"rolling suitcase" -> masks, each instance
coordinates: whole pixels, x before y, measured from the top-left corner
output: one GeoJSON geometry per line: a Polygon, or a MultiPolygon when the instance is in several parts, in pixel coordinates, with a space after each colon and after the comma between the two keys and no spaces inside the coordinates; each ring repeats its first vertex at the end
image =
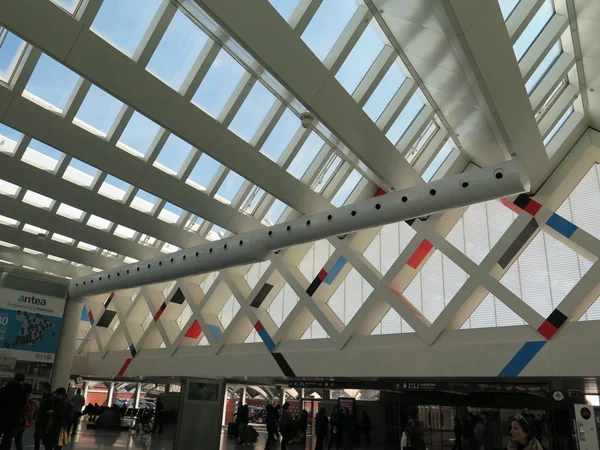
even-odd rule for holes
{"type": "Polygon", "coordinates": [[[232,422],[228,424],[228,428],[227,435],[237,437],[238,435],[238,424],[234,422],[232,422]]]}

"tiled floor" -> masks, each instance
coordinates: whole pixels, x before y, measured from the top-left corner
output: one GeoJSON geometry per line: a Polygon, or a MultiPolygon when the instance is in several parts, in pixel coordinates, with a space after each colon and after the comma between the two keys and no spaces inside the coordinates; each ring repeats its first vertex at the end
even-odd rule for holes
{"type": "MultiPolygon", "coordinates": [[[[77,450],[115,449],[134,450],[171,450],[173,447],[173,432],[167,429],[163,435],[133,434],[126,432],[85,430],[77,434],[73,442],[64,448],[66,450],[70,449],[77,450]]],[[[264,446],[266,438],[266,434],[262,432],[259,433],[259,439],[255,447],[238,445],[235,439],[227,438],[224,431],[220,450],[240,450],[247,449],[264,450],[264,446]]],[[[293,450],[310,450],[314,449],[314,444],[309,436],[306,445],[298,444],[288,445],[288,449],[293,450]]],[[[32,430],[29,430],[24,437],[24,446],[27,450],[33,448],[33,435],[32,430]]],[[[372,447],[371,450],[383,450],[383,447],[372,447]]],[[[279,450],[279,444],[272,447],[271,450],[279,450]]],[[[365,447],[354,447],[353,450],[361,450],[365,447]]],[[[212,450],[199,447],[198,450],[212,450]]],[[[335,449],[334,445],[331,449],[335,449]]],[[[397,446],[393,449],[397,450],[397,446]]]]}

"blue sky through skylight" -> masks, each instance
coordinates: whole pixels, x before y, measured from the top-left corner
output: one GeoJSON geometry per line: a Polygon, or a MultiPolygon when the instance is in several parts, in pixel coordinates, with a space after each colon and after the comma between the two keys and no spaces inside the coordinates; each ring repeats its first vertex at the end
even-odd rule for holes
{"type": "Polygon", "coordinates": [[[249,94],[235,116],[228,128],[246,141],[249,142],[258,129],[270,109],[276,101],[275,96],[261,83],[258,80],[254,85],[249,94]]]}
{"type": "Polygon", "coordinates": [[[276,163],[289,144],[300,126],[300,120],[291,110],[286,109],[259,151],[276,163]]]}
{"type": "Polygon", "coordinates": [[[499,5],[502,13],[502,15],[505,20],[506,21],[519,2],[521,0],[498,0],[499,5]]]}
{"type": "Polygon", "coordinates": [[[351,19],[353,15],[358,8],[358,2],[355,0],[324,0],[302,35],[302,39],[322,62],[327,56],[351,19]]]}
{"type": "Polygon", "coordinates": [[[313,131],[307,139],[290,165],[287,170],[290,174],[299,179],[303,177],[309,167],[314,161],[324,144],[324,140],[313,131]]]}
{"type": "Polygon", "coordinates": [[[206,190],[210,184],[219,168],[221,167],[221,164],[206,154],[202,154],[196,165],[185,182],[201,190],[206,190]]]}
{"type": "Polygon", "coordinates": [[[539,83],[543,77],[551,67],[556,60],[562,53],[562,48],[560,40],[550,49],[548,53],[540,63],[538,67],[535,71],[530,77],[527,81],[525,85],[528,95],[534,90],[539,83]]]}
{"type": "Polygon", "coordinates": [[[221,50],[203,80],[193,98],[192,102],[214,118],[218,117],[240,81],[245,71],[225,50],[221,50]]]}
{"type": "Polygon", "coordinates": [[[72,14],[74,13],[81,0],[51,0],[55,3],[59,5],[72,14]]]}
{"type": "Polygon", "coordinates": [[[157,12],[163,0],[104,0],[91,26],[91,30],[128,56],[132,57],[137,49],[157,12]]]}
{"type": "Polygon", "coordinates": [[[300,2],[300,0],[269,0],[269,2],[286,21],[290,21],[289,20],[300,2]]]}
{"type": "Polygon", "coordinates": [[[46,55],[42,54],[24,90],[30,93],[45,101],[62,111],[64,110],[80,78],[79,76],[53,59],[46,55]]]}
{"type": "Polygon", "coordinates": [[[179,90],[184,81],[200,54],[205,44],[208,40],[207,35],[183,13],[178,10],[175,15],[152,57],[147,67],[148,70],[175,90],[179,90]]]}
{"type": "Polygon", "coordinates": [[[232,171],[231,170],[218,190],[215,198],[228,204],[231,203],[239,191],[245,179],[238,174],[232,171]]]}
{"type": "Polygon", "coordinates": [[[345,89],[351,94],[355,91],[364,76],[370,68],[383,48],[385,44],[378,31],[376,23],[371,22],[362,35],[352,50],[336,75],[336,78],[345,89]]]}
{"type": "Polygon", "coordinates": [[[431,162],[423,174],[422,178],[425,182],[429,182],[445,161],[448,157],[454,148],[453,140],[448,139],[444,145],[437,154],[431,162]]]}
{"type": "Polygon", "coordinates": [[[26,45],[25,42],[8,31],[4,41],[0,47],[0,80],[7,82],[9,81],[14,71],[16,65],[26,45]]]}
{"type": "Polygon", "coordinates": [[[554,137],[559,131],[574,111],[573,105],[563,114],[563,115],[555,125],[544,140],[543,143],[546,148],[554,137]]]}
{"type": "Polygon", "coordinates": [[[0,123],[0,152],[4,152],[12,154],[16,149],[17,146],[23,135],[19,132],[5,125],[0,123]]]}
{"type": "Polygon", "coordinates": [[[393,97],[406,79],[406,75],[398,63],[394,62],[366,103],[363,109],[371,119],[376,122],[390,102],[393,97]]]}
{"type": "Polygon", "coordinates": [[[419,92],[415,92],[399,115],[394,123],[387,132],[386,137],[395,145],[397,144],[424,106],[424,103],[420,96],[419,92]]]}
{"type": "Polygon", "coordinates": [[[513,49],[517,60],[519,62],[550,20],[554,14],[554,8],[552,0],[546,0],[532,19],[513,46],[513,49]]]}
{"type": "Polygon", "coordinates": [[[96,86],[92,85],[81,106],[75,118],[98,130],[102,136],[106,136],[110,130],[123,106],[123,103],[113,97],[96,86]]]}
{"type": "Polygon", "coordinates": [[[122,144],[145,157],[148,151],[160,129],[160,126],[159,126],[136,111],[132,116],[124,130],[119,140],[119,144],[122,144]]]}
{"type": "Polygon", "coordinates": [[[127,193],[131,187],[131,185],[111,175],[107,175],[104,181],[99,190],[99,193],[105,196],[114,200],[120,201],[124,200],[127,193]]]}
{"type": "Polygon", "coordinates": [[[171,134],[164,145],[155,162],[167,168],[174,174],[178,173],[192,150],[192,146],[187,143],[175,135],[171,134]]]}
{"type": "Polygon", "coordinates": [[[263,223],[269,226],[277,223],[280,219],[283,213],[288,206],[277,198],[271,206],[263,219],[263,223]]]}
{"type": "Polygon", "coordinates": [[[343,184],[334,197],[331,202],[334,206],[339,207],[343,205],[356,187],[362,178],[362,176],[357,170],[353,170],[352,172],[343,184]]]}
{"type": "Polygon", "coordinates": [[[63,157],[63,153],[39,141],[32,139],[22,158],[22,160],[43,170],[54,171],[63,157]]]}

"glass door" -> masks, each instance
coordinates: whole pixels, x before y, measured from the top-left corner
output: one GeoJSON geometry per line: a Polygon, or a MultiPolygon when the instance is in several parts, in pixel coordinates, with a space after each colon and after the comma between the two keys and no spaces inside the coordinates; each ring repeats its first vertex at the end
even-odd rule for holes
{"type": "Polygon", "coordinates": [[[302,399],[302,409],[308,411],[308,422],[307,435],[314,435],[314,428],[316,420],[316,415],[318,411],[318,403],[316,403],[314,399],[310,398],[311,399],[302,399]]]}

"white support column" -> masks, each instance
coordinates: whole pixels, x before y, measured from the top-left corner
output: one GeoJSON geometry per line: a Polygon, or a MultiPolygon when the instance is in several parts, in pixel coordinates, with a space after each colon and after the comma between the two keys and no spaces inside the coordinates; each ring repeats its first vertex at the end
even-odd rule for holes
{"type": "Polygon", "coordinates": [[[112,381],[110,384],[107,402],[107,407],[111,407],[113,403],[113,400],[115,385],[112,381]]]}
{"type": "Polygon", "coordinates": [[[141,395],[142,384],[141,383],[137,383],[136,386],[134,402],[134,408],[139,408],[140,399],[141,395]]]}
{"type": "Polygon", "coordinates": [[[66,388],[70,379],[72,363],[76,348],[77,336],[84,301],[68,299],[65,305],[57,351],[53,367],[51,382],[53,390],[62,387],[66,388]]]}
{"type": "Polygon", "coordinates": [[[247,393],[247,389],[248,388],[244,387],[242,389],[242,394],[240,400],[242,405],[246,404],[247,393]]]}

